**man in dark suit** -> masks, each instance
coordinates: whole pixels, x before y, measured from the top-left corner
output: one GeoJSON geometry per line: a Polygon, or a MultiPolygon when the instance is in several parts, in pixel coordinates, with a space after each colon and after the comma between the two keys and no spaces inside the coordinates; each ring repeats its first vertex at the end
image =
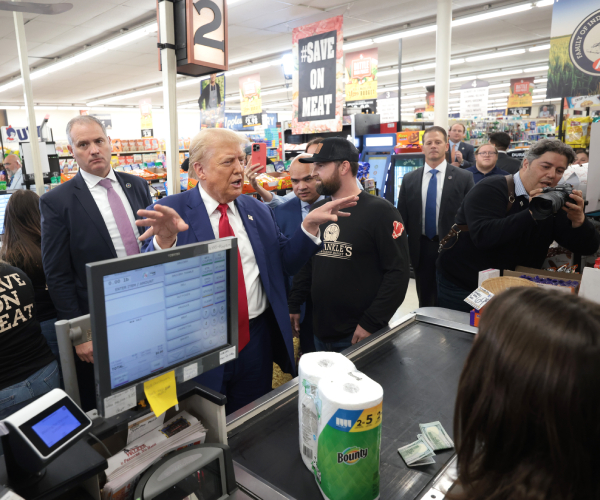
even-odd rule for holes
{"type": "MultiPolygon", "coordinates": [[[[313,204],[325,198],[317,192],[317,182],[312,173],[312,165],[299,162],[298,158],[309,157],[313,155],[304,153],[295,157],[290,166],[289,171],[295,197],[288,201],[274,208],[275,219],[281,231],[286,237],[291,238],[300,226],[313,204]]],[[[312,320],[312,302],[309,298],[303,306],[300,314],[293,315],[292,328],[294,335],[300,338],[300,349],[303,354],[315,351],[312,320]]],[[[290,291],[292,284],[293,276],[288,276],[286,282],[286,293],[290,291]]]]}
{"type": "Polygon", "coordinates": [[[504,132],[497,132],[489,135],[489,142],[495,146],[498,151],[498,157],[496,165],[498,168],[507,172],[512,175],[516,174],[520,169],[521,165],[521,161],[518,160],[511,157],[507,154],[507,149],[509,148],[511,141],[510,135],[504,132]]]}
{"type": "Polygon", "coordinates": [[[426,161],[425,166],[405,175],[399,192],[398,208],[407,231],[411,263],[415,272],[417,293],[420,307],[431,307],[436,305],[437,297],[436,269],[439,241],[449,232],[464,197],[474,184],[473,174],[447,163],[445,156],[448,146],[446,132],[442,127],[434,126],[427,129],[423,136],[423,150],[426,161]]]}
{"type": "Polygon", "coordinates": [[[455,123],[450,128],[448,133],[449,141],[449,153],[451,161],[450,162],[453,166],[465,169],[474,166],[476,162],[474,152],[474,147],[468,143],[462,142],[465,137],[466,129],[462,123],[455,123]]]}
{"type": "MultiPolygon", "coordinates": [[[[71,180],[43,195],[40,200],[42,257],[49,292],[56,309],[58,320],[75,318],[89,313],[86,273],[84,266],[88,263],[140,253],[139,231],[135,224],[136,211],[152,202],[147,183],[138,177],[128,174],[113,171],[110,164],[112,146],[103,124],[93,116],[78,116],[70,121],[67,126],[68,147],[79,167],[79,173],[71,180]]],[[[93,367],[93,347],[91,341],[77,346],[76,351],[79,359],[76,358],[82,405],[86,411],[95,407],[95,399],[93,367]]]]}
{"type": "Polygon", "coordinates": [[[209,240],[226,236],[236,236],[238,240],[238,333],[239,357],[235,360],[201,375],[196,379],[201,383],[227,396],[226,413],[231,413],[248,404],[271,390],[273,361],[295,373],[293,343],[284,282],[285,275],[294,275],[311,256],[321,248],[319,225],[345,215],[340,209],[356,205],[355,196],[334,201],[310,212],[290,240],[280,233],[271,209],[252,197],[242,195],[245,158],[242,139],[235,132],[225,129],[205,129],[193,139],[190,148],[190,168],[194,168],[199,179],[198,187],[170,197],[138,213],[147,220],[137,221],[137,226],[151,226],[140,238],[145,241],[144,252],[209,240]]]}
{"type": "Polygon", "coordinates": [[[202,91],[199,100],[199,105],[200,109],[216,109],[221,103],[220,85],[216,82],[216,74],[210,74],[210,82],[202,91]]]}

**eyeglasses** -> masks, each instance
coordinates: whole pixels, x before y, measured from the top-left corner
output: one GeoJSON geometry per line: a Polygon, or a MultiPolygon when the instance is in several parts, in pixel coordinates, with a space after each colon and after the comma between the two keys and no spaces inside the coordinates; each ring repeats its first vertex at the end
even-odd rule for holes
{"type": "Polygon", "coordinates": [[[480,153],[476,153],[477,155],[487,157],[495,156],[498,154],[495,152],[482,152],[480,153]]]}

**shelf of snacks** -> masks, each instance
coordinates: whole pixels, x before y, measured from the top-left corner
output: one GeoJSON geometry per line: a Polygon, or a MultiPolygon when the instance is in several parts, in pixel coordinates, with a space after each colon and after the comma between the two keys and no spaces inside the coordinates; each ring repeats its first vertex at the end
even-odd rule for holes
{"type": "MultiPolygon", "coordinates": [[[[287,172],[275,172],[273,173],[262,173],[257,176],[257,182],[262,185],[263,188],[269,191],[292,189],[291,178],[287,172]]],[[[243,188],[243,194],[254,194],[255,192],[254,188],[250,185],[249,181],[245,178],[243,188]]]]}

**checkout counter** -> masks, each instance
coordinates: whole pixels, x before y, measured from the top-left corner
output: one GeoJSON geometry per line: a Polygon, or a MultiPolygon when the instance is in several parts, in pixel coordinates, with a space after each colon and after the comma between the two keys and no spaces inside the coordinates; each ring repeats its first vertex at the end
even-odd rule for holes
{"type": "MultiPolygon", "coordinates": [[[[438,308],[421,308],[344,352],[355,364],[358,369],[380,384],[384,388],[382,434],[380,464],[380,499],[392,500],[443,499],[455,477],[454,450],[436,452],[435,464],[419,467],[407,467],[398,453],[398,448],[413,441],[421,423],[439,420],[452,438],[454,406],[460,374],[478,329],[469,326],[469,314],[438,308]]],[[[296,378],[228,417],[227,422],[228,443],[232,451],[236,481],[241,490],[263,500],[293,499],[298,500],[312,500],[322,498],[315,479],[303,464],[298,448],[298,390],[296,378]]]]}

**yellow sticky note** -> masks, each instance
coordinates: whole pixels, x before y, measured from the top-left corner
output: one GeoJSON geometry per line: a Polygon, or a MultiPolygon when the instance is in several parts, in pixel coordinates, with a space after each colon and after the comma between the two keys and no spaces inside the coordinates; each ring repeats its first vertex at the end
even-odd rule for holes
{"type": "Polygon", "coordinates": [[[170,408],[178,404],[176,389],[175,371],[171,371],[144,383],[144,391],[152,410],[157,418],[170,408]]]}

